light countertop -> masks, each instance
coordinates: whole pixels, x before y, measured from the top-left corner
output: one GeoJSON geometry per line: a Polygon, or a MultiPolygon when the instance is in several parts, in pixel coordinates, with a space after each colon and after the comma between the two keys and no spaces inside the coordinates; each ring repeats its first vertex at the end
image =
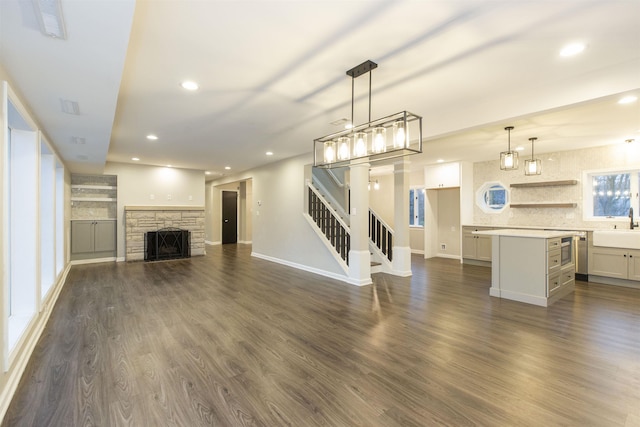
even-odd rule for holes
{"type": "Polygon", "coordinates": [[[492,235],[514,237],[539,238],[543,239],[564,237],[576,235],[574,234],[576,233],[569,231],[539,230],[537,229],[495,229],[497,230],[474,231],[473,234],[484,235],[492,235]]]}

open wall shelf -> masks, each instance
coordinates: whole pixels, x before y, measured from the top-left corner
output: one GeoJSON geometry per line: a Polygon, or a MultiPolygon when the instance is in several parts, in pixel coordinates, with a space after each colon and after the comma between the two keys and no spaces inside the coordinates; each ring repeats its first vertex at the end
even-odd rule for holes
{"type": "Polygon", "coordinates": [[[577,207],[577,203],[517,203],[517,204],[513,203],[509,205],[512,208],[573,208],[577,207]]]}
{"type": "Polygon", "coordinates": [[[515,188],[539,187],[561,186],[570,185],[577,185],[578,181],[576,180],[561,180],[557,181],[544,181],[540,182],[520,183],[514,183],[510,184],[510,187],[515,188]]]}

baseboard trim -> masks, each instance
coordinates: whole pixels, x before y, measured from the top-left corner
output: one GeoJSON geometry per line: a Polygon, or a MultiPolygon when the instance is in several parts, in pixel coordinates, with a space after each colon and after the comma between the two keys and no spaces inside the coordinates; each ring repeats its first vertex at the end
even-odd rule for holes
{"type": "Polygon", "coordinates": [[[361,283],[353,280],[348,277],[335,273],[311,267],[304,265],[281,259],[262,254],[257,252],[252,252],[251,256],[268,261],[273,262],[290,267],[309,272],[351,284],[355,285],[360,286],[366,285],[371,283],[370,279],[368,283],[361,283]]]}
{"type": "Polygon", "coordinates": [[[30,328],[32,333],[27,339],[23,341],[16,351],[22,348],[14,357],[11,364],[5,366],[7,376],[5,384],[0,395],[0,422],[3,420],[12,400],[29,361],[38,342],[48,322],[51,313],[57,301],[59,295],[66,281],[66,279],[71,267],[71,262],[69,262],[63,271],[50,295],[45,300],[38,315],[30,328]]]}
{"type": "Polygon", "coordinates": [[[221,241],[217,241],[215,242],[207,240],[205,240],[205,244],[210,245],[221,245],[221,241]]]}
{"type": "Polygon", "coordinates": [[[99,258],[80,260],[76,260],[70,261],[71,266],[72,265],[78,265],[89,264],[107,262],[113,262],[117,261],[117,257],[109,257],[105,258],[99,258]]]}
{"type": "Polygon", "coordinates": [[[436,257],[443,258],[454,259],[459,260],[462,258],[458,255],[446,254],[441,253],[437,253],[436,256],[436,257]]]}
{"type": "Polygon", "coordinates": [[[413,254],[424,255],[424,250],[422,250],[412,249],[411,252],[413,254]]]}

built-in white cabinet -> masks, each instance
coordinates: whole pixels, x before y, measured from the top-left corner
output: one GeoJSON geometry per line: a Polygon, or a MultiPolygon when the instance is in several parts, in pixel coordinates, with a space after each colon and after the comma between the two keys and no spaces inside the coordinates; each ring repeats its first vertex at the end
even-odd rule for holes
{"type": "Polygon", "coordinates": [[[473,234],[474,231],[489,230],[493,228],[485,227],[463,227],[462,240],[462,253],[463,261],[473,260],[490,262],[492,254],[492,237],[487,235],[479,235],[473,234]]]}
{"type": "Polygon", "coordinates": [[[431,189],[448,188],[460,186],[460,163],[456,162],[451,163],[446,163],[425,167],[425,189],[431,189]]]}
{"type": "Polygon", "coordinates": [[[620,248],[599,247],[593,246],[589,255],[589,275],[593,275],[620,279],[624,279],[640,281],[640,250],[636,250],[620,248]]]}

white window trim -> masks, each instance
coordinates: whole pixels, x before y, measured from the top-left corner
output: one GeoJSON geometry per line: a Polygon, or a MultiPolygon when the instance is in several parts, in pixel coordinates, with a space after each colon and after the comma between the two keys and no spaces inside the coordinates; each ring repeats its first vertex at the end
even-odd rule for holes
{"type": "MultiPolygon", "coordinates": [[[[409,190],[414,190],[414,195],[416,190],[422,191],[423,194],[425,194],[425,197],[423,197],[423,212],[426,211],[426,195],[426,191],[424,186],[410,186],[409,190]]],[[[415,224],[410,221],[409,227],[412,228],[419,229],[423,229],[425,225],[415,224]]],[[[414,199],[414,209],[416,208],[416,204],[414,199]]],[[[423,217],[423,221],[427,220],[423,217]]]]}
{"type": "Polygon", "coordinates": [[[587,170],[583,171],[582,181],[583,183],[582,196],[583,200],[582,209],[584,221],[604,221],[613,222],[622,220],[629,217],[628,215],[611,217],[597,216],[593,215],[592,175],[598,175],[619,174],[628,173],[632,174],[630,190],[631,194],[631,206],[635,212],[640,212],[640,205],[638,197],[640,190],[638,182],[640,173],[640,168],[604,168],[606,169],[587,170]]]}

